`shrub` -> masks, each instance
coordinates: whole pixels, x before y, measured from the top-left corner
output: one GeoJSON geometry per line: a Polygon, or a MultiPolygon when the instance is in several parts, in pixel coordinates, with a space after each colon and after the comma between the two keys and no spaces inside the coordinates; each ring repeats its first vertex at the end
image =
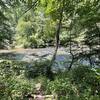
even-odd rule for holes
{"type": "Polygon", "coordinates": [[[15,100],[23,99],[25,100],[27,94],[30,93],[35,93],[35,84],[40,83],[41,83],[42,87],[42,90],[44,94],[50,94],[57,95],[58,99],[61,100],[99,100],[100,96],[100,69],[98,68],[92,68],[88,66],[81,66],[75,67],[70,71],[69,72],[67,71],[63,72],[59,71],[60,72],[56,73],[53,81],[49,80],[46,76],[46,68],[48,65],[49,61],[38,61],[31,64],[31,67],[28,63],[16,61],[2,61],[0,64],[0,99],[3,100],[7,99],[8,100],[12,98],[15,100]],[[19,71],[20,69],[20,73],[19,71]]]}

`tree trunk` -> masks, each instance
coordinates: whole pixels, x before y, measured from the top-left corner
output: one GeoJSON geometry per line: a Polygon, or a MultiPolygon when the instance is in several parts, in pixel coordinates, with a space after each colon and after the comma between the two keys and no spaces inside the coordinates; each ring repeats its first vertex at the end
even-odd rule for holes
{"type": "MultiPolygon", "coordinates": [[[[52,73],[51,71],[51,67],[54,62],[56,58],[57,51],[59,46],[59,35],[60,35],[61,25],[62,25],[63,11],[64,9],[65,0],[64,0],[61,2],[60,7],[62,7],[60,12],[60,18],[59,18],[58,28],[57,29],[55,38],[56,38],[56,46],[55,46],[55,51],[51,61],[50,64],[47,69],[48,69],[48,72],[51,72],[52,73]],[[62,5],[63,2],[63,5],[62,5]],[[61,5],[62,5],[62,6],[61,5]]],[[[49,76],[52,76],[52,75],[49,75],[49,76]]],[[[50,77],[49,78],[50,78],[50,77]]]]}

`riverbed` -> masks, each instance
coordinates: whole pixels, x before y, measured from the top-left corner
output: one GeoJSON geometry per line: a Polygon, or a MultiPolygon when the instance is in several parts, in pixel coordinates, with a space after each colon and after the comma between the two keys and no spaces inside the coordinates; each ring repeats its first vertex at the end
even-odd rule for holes
{"type": "MultiPolygon", "coordinates": [[[[52,59],[52,57],[55,51],[55,48],[53,47],[50,47],[46,48],[32,49],[28,48],[30,49],[22,49],[24,48],[9,50],[0,50],[0,59],[9,60],[22,61],[30,63],[30,64],[37,60],[43,60],[48,59],[48,60],[52,59]]],[[[56,62],[52,65],[55,66],[52,68],[57,69],[65,69],[69,67],[72,59],[69,49],[69,48],[62,47],[58,47],[60,48],[58,49],[55,61],[56,62]]],[[[85,65],[89,65],[90,64],[88,60],[84,59],[86,60],[82,60],[80,63],[85,65]]],[[[75,67],[76,62],[74,65],[75,67]]]]}

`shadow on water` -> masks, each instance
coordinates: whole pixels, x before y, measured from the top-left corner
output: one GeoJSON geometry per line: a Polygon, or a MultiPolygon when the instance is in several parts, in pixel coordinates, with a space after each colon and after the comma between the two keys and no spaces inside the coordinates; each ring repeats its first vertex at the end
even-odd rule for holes
{"type": "Polygon", "coordinates": [[[24,54],[16,53],[11,53],[13,52],[9,53],[1,53],[0,56],[1,59],[12,60],[22,60],[24,56],[24,54]]]}

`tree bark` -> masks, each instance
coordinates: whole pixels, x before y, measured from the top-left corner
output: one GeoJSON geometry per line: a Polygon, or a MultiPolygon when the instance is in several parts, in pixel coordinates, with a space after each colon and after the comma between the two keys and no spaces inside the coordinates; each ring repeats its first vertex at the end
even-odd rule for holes
{"type": "MultiPolygon", "coordinates": [[[[57,51],[59,46],[59,37],[61,29],[62,21],[63,17],[63,13],[64,9],[65,0],[63,0],[60,5],[61,8],[59,21],[58,24],[58,26],[55,37],[56,38],[56,42],[55,51],[51,61],[50,64],[47,69],[48,69],[48,72],[51,72],[51,67],[54,62],[56,58],[57,51]],[[63,6],[62,4],[63,2],[63,6]],[[61,5],[62,5],[62,6],[61,7],[61,5]]],[[[50,76],[51,76],[51,75],[50,74],[50,76]]]]}

